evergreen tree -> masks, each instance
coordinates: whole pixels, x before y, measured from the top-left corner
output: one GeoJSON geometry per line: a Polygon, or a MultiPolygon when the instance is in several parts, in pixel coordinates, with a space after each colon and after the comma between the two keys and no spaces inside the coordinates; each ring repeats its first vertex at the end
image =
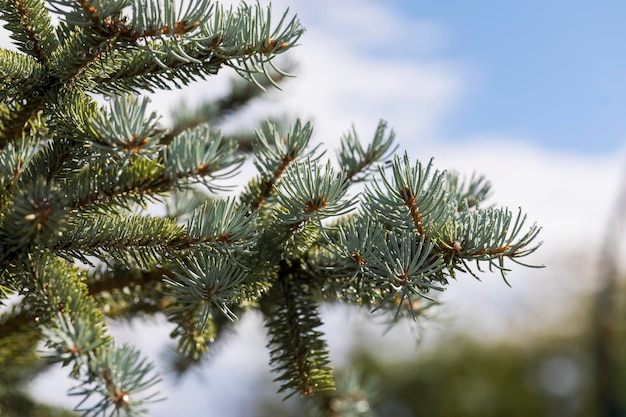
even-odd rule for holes
{"type": "Polygon", "coordinates": [[[211,124],[225,107],[235,108],[253,94],[246,88],[235,91],[225,102],[181,114],[168,129],[148,107],[147,93],[184,86],[230,67],[248,81],[261,87],[276,83],[282,72],[274,66],[274,58],[295,46],[304,31],[297,18],[288,12],[278,14],[258,4],[226,9],[207,0],[180,2],[163,0],[0,0],[1,17],[14,42],[15,50],[0,49],[0,294],[5,306],[0,317],[0,414],[34,416],[36,405],[18,388],[44,364],[35,361],[41,341],[46,363],[61,363],[78,383],[71,393],[79,397],[76,410],[86,415],[144,415],[151,400],[159,398],[154,368],[133,346],[116,344],[107,329],[107,320],[163,313],[176,326],[171,336],[177,340],[180,370],[200,361],[238,317],[253,309],[262,312],[269,337],[270,360],[282,393],[318,396],[330,408],[334,383],[318,310],[320,303],[340,301],[384,312],[393,320],[421,315],[458,272],[475,274],[485,267],[506,274],[508,261],[516,262],[536,249],[537,226],[526,226],[523,212],[482,206],[490,185],[482,176],[466,179],[395,153],[394,135],[381,121],[369,145],[362,145],[355,130],[343,135],[334,165],[319,146],[311,146],[312,124],[298,121],[284,134],[276,124],[266,123],[253,138],[224,138],[211,124]],[[230,179],[236,174],[248,153],[259,172],[236,198],[219,197],[230,179]],[[357,183],[366,183],[361,191],[352,191],[357,183]],[[99,105],[100,94],[108,99],[99,105]]]}

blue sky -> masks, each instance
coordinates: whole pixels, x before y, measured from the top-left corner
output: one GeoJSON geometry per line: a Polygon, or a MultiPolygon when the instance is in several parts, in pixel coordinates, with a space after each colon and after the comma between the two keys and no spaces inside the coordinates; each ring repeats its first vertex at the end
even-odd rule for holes
{"type": "Polygon", "coordinates": [[[572,151],[601,153],[617,151],[626,140],[626,52],[624,48],[626,3],[619,1],[590,1],[540,0],[499,2],[450,0],[445,2],[427,1],[391,0],[386,6],[417,21],[432,20],[443,26],[449,35],[448,43],[437,53],[442,57],[472,68],[468,89],[447,121],[445,135],[453,138],[479,131],[501,131],[514,132],[545,147],[572,151]]]}

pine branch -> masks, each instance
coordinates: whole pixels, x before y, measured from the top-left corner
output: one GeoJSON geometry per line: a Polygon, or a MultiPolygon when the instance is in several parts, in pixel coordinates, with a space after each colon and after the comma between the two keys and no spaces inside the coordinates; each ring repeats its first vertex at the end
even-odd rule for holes
{"type": "Polygon", "coordinates": [[[62,232],[66,213],[63,201],[63,196],[53,187],[52,183],[46,183],[42,181],[37,181],[16,195],[11,205],[11,211],[5,215],[0,226],[0,244],[8,248],[7,252],[19,253],[28,245],[33,243],[45,247],[51,245],[62,232]]]}
{"type": "Polygon", "coordinates": [[[2,19],[6,21],[5,27],[10,33],[13,40],[20,51],[33,57],[39,62],[46,66],[50,66],[50,57],[58,45],[50,17],[45,8],[45,3],[41,0],[3,0],[0,4],[0,10],[2,10],[2,19]]]}
{"type": "Polygon", "coordinates": [[[12,102],[0,104],[0,149],[4,147],[9,143],[21,138],[24,130],[29,122],[37,118],[37,113],[44,107],[44,100],[39,93],[35,94],[25,95],[21,91],[12,102]]]}
{"type": "Polygon", "coordinates": [[[300,282],[292,272],[293,267],[282,262],[276,283],[265,300],[266,326],[271,337],[269,344],[271,360],[273,371],[279,374],[276,379],[282,384],[278,392],[291,391],[286,395],[289,397],[297,393],[301,395],[312,395],[334,389],[332,374],[332,369],[329,365],[327,347],[321,333],[318,329],[322,324],[317,312],[317,306],[308,292],[308,285],[304,282],[300,282]]]}
{"type": "MultiPolygon", "coordinates": [[[[193,369],[206,364],[217,351],[228,342],[228,337],[236,332],[237,324],[224,314],[220,313],[210,315],[202,332],[198,330],[197,321],[199,317],[192,314],[191,310],[187,310],[182,317],[171,315],[167,317],[177,325],[170,335],[173,338],[178,340],[178,345],[167,350],[166,364],[168,373],[179,379],[193,369]]],[[[231,306],[232,311],[235,316],[240,317],[245,314],[245,310],[235,306],[231,306]]]]}
{"type": "Polygon", "coordinates": [[[331,244],[325,247],[321,257],[322,265],[313,272],[330,278],[322,289],[322,295],[331,300],[338,300],[366,306],[374,310],[392,311],[396,319],[405,314],[415,319],[430,305],[435,301],[432,295],[432,291],[443,291],[448,282],[444,270],[446,264],[431,240],[424,236],[420,236],[410,229],[390,230],[367,219],[360,218],[341,225],[331,244]]]}
{"type": "Polygon", "coordinates": [[[99,352],[90,365],[91,378],[86,383],[73,389],[70,394],[84,397],[76,409],[85,416],[96,415],[107,413],[118,414],[123,410],[128,415],[144,414],[147,410],[144,408],[146,403],[158,400],[157,393],[150,393],[149,390],[160,381],[157,376],[153,375],[153,365],[141,357],[138,351],[128,345],[112,346],[99,352]],[[93,395],[97,396],[93,402],[89,401],[93,395]]]}
{"type": "Polygon", "coordinates": [[[366,187],[366,204],[369,210],[377,215],[382,222],[393,227],[414,229],[420,236],[429,236],[441,227],[451,216],[451,203],[445,187],[445,174],[436,171],[431,174],[432,162],[428,164],[425,168],[418,162],[412,167],[406,153],[402,161],[396,155],[392,165],[392,180],[388,179],[385,171],[380,167],[381,178],[374,180],[371,187],[366,187]]]}
{"type": "Polygon", "coordinates": [[[68,208],[85,212],[116,213],[131,211],[136,205],[144,207],[149,203],[162,200],[163,196],[173,188],[174,183],[165,177],[163,166],[158,161],[135,157],[131,157],[128,162],[111,165],[101,161],[81,167],[72,178],[64,182],[61,188],[66,196],[66,203],[68,208]]]}
{"type": "Polygon", "coordinates": [[[147,108],[149,100],[145,98],[139,99],[133,96],[119,96],[112,100],[109,108],[95,114],[93,119],[85,121],[84,130],[90,137],[83,137],[82,140],[90,142],[96,148],[113,154],[140,155],[150,156],[154,153],[163,135],[163,129],[158,126],[159,118],[155,113],[148,114],[147,108]]]}
{"type": "MultiPolygon", "coordinates": [[[[120,48],[128,44],[118,39],[119,35],[116,30],[110,30],[106,27],[100,29],[74,26],[65,21],[61,21],[57,30],[61,46],[55,50],[51,58],[50,73],[54,81],[58,80],[67,85],[72,85],[80,90],[86,91],[94,88],[95,84],[91,78],[93,67],[104,72],[106,62],[116,48],[120,48]]],[[[55,84],[51,84],[49,88],[54,88],[55,84]]]]}
{"type": "Polygon", "coordinates": [[[51,249],[68,257],[75,257],[86,263],[90,263],[87,256],[94,256],[106,262],[112,259],[123,264],[136,265],[142,269],[159,262],[163,254],[178,248],[184,232],[182,228],[169,219],[164,219],[142,216],[119,215],[115,216],[107,215],[91,215],[87,217],[79,217],[68,221],[67,229],[51,249]]]}
{"type": "Polygon", "coordinates": [[[372,142],[364,149],[354,128],[341,138],[340,147],[338,154],[338,159],[339,163],[346,171],[346,177],[353,182],[360,182],[366,180],[371,171],[376,168],[376,164],[390,157],[398,146],[392,146],[395,138],[393,130],[387,134],[387,122],[381,121],[378,125],[372,142]]]}
{"type": "MultiPolygon", "coordinates": [[[[259,98],[265,91],[250,83],[234,78],[231,82],[231,87],[227,95],[219,99],[206,102],[192,109],[188,108],[186,102],[182,101],[174,110],[172,115],[173,125],[170,131],[164,138],[162,142],[166,144],[171,142],[174,137],[185,130],[190,130],[205,124],[212,126],[218,125],[230,116],[240,110],[247,105],[254,99],[259,98]]],[[[239,150],[244,150],[248,152],[252,150],[252,145],[246,141],[237,140],[239,150]]],[[[283,75],[277,73],[272,75],[273,84],[278,84],[284,79],[283,75]]],[[[258,81],[265,89],[272,84],[264,78],[258,81]]]]}
{"type": "Polygon", "coordinates": [[[8,103],[17,100],[20,96],[25,97],[31,96],[35,93],[37,88],[45,82],[46,72],[45,67],[30,56],[12,51],[0,49],[0,101],[8,103]]]}
{"type": "Polygon", "coordinates": [[[330,234],[331,240],[321,247],[318,256],[321,262],[314,272],[321,275],[325,275],[332,279],[323,290],[322,294],[359,305],[364,304],[373,307],[373,300],[379,298],[377,293],[367,280],[368,266],[375,262],[374,256],[378,254],[372,249],[387,242],[387,230],[378,223],[374,222],[371,218],[353,217],[348,221],[339,225],[334,233],[330,234]]]}
{"type": "MultiPolygon", "coordinates": [[[[14,196],[15,187],[25,168],[30,162],[37,150],[37,141],[26,138],[16,143],[12,142],[2,149],[0,149],[0,212],[5,213],[14,196]]],[[[2,214],[0,218],[5,217],[2,214]]]]}
{"type": "MultiPolygon", "coordinates": [[[[224,342],[225,336],[234,331],[237,323],[232,321],[229,317],[221,313],[209,315],[202,329],[197,325],[200,319],[201,310],[190,308],[182,314],[169,315],[168,319],[176,324],[176,328],[169,334],[172,338],[178,340],[177,348],[172,352],[168,363],[170,370],[176,377],[180,377],[193,367],[202,364],[219,344],[224,342]]],[[[231,312],[239,318],[244,312],[233,306],[231,312]]]]}
{"type": "Polygon", "coordinates": [[[69,177],[76,170],[80,168],[86,156],[85,152],[79,148],[76,144],[64,139],[60,139],[43,144],[39,142],[37,152],[33,152],[32,158],[25,158],[23,172],[19,179],[18,187],[25,187],[29,184],[33,184],[39,181],[49,182],[54,181],[61,183],[69,177]],[[27,160],[31,162],[26,164],[27,160]]]}
{"type": "Polygon", "coordinates": [[[231,252],[235,250],[243,252],[248,251],[256,242],[257,230],[256,216],[248,214],[246,210],[236,207],[233,199],[215,201],[211,203],[207,202],[193,212],[186,224],[186,239],[189,245],[200,246],[206,246],[211,249],[231,252]]]}
{"type": "Polygon", "coordinates": [[[156,287],[160,284],[163,278],[172,275],[171,269],[163,266],[150,268],[145,270],[139,269],[130,269],[120,264],[116,264],[109,268],[101,269],[97,269],[90,274],[86,282],[89,294],[100,299],[104,294],[136,287],[144,289],[156,287]]]}
{"type": "MultiPolygon", "coordinates": [[[[137,353],[125,346],[117,347],[111,344],[101,313],[88,293],[84,280],[70,265],[44,252],[36,253],[24,260],[24,270],[23,279],[29,282],[31,291],[25,292],[25,301],[31,305],[34,313],[39,315],[39,321],[44,325],[43,330],[49,350],[48,357],[51,361],[73,364],[72,376],[82,380],[83,384],[74,393],[83,397],[82,403],[89,400],[91,395],[98,394],[99,402],[94,406],[89,408],[89,412],[99,412],[110,408],[123,409],[134,412],[146,401],[142,393],[151,387],[157,380],[150,374],[152,366],[139,358],[137,353]]],[[[147,398],[151,398],[154,394],[149,394],[147,398]]]]}
{"type": "MultiPolygon", "coordinates": [[[[151,92],[162,90],[170,90],[174,88],[182,88],[196,81],[206,79],[211,76],[217,74],[222,67],[223,62],[218,59],[201,61],[197,63],[189,63],[172,58],[157,62],[154,55],[155,52],[144,49],[132,49],[120,52],[116,50],[104,57],[103,70],[99,64],[90,68],[86,73],[85,79],[89,80],[89,87],[100,93],[107,95],[115,94],[119,92],[129,93],[144,90],[151,92]]],[[[161,45],[150,46],[157,50],[168,50],[161,45]]]]}
{"type": "Polygon", "coordinates": [[[20,276],[25,284],[22,291],[25,296],[24,302],[28,304],[31,310],[41,323],[46,323],[53,318],[56,312],[76,317],[92,324],[95,334],[94,339],[108,340],[105,334],[106,328],[102,322],[102,314],[96,309],[92,298],[87,295],[87,289],[82,275],[68,263],[61,260],[46,252],[41,252],[30,255],[27,259],[22,260],[22,272],[20,276]]]}
{"type": "Polygon", "coordinates": [[[449,191],[459,203],[457,208],[458,212],[476,207],[490,196],[491,188],[491,184],[485,177],[472,174],[469,180],[460,178],[459,173],[447,172],[446,181],[449,191]]]}
{"type": "Polygon", "coordinates": [[[405,300],[412,307],[411,296],[416,295],[430,300],[428,293],[433,290],[438,291],[443,291],[443,285],[448,283],[443,273],[444,265],[443,259],[434,250],[434,245],[423,236],[418,236],[414,232],[404,230],[389,235],[386,244],[378,244],[373,252],[368,256],[371,261],[367,265],[367,272],[366,276],[368,284],[380,291],[381,299],[378,304],[383,305],[399,295],[401,301],[398,305],[397,316],[405,300]]]}
{"type": "Polygon", "coordinates": [[[171,300],[166,310],[170,321],[176,324],[176,328],[170,336],[177,339],[180,356],[176,356],[172,365],[185,367],[176,371],[180,377],[182,371],[202,360],[223,334],[233,328],[236,319],[247,310],[246,304],[259,297],[260,292],[264,291],[262,283],[254,281],[255,274],[244,266],[241,261],[230,257],[216,257],[214,253],[196,251],[188,258],[173,268],[173,273],[164,280],[166,285],[164,292],[171,300]]]}
{"type": "Polygon", "coordinates": [[[277,185],[289,166],[299,158],[310,156],[313,160],[318,159],[313,156],[317,148],[307,150],[312,133],[312,127],[310,123],[304,125],[298,120],[294,125],[290,133],[283,138],[280,134],[277,126],[267,123],[257,131],[257,141],[254,147],[254,162],[260,174],[261,178],[251,181],[241,200],[250,205],[252,211],[262,207],[275,193],[277,185]]]}
{"type": "Polygon", "coordinates": [[[311,219],[316,219],[321,227],[321,218],[341,216],[352,210],[356,201],[344,198],[347,191],[347,179],[342,173],[336,174],[328,162],[324,168],[324,172],[317,164],[313,164],[309,158],[305,163],[296,163],[287,171],[285,180],[280,185],[277,190],[277,203],[283,208],[277,212],[278,221],[295,229],[301,228],[311,219]]]}
{"type": "MultiPolygon", "coordinates": [[[[151,91],[181,86],[216,73],[224,66],[233,67],[238,73],[260,85],[255,76],[260,73],[268,80],[273,81],[269,69],[277,70],[272,63],[273,56],[283,53],[296,43],[303,32],[295,17],[288,21],[285,13],[274,28],[270,26],[271,14],[264,15],[260,6],[251,7],[243,3],[237,11],[227,11],[221,7],[212,8],[209,2],[203,0],[198,8],[188,9],[186,17],[178,18],[173,14],[172,1],[166,1],[163,13],[167,16],[161,16],[159,10],[138,6],[133,10],[132,24],[121,18],[102,18],[103,12],[93,14],[82,9],[75,12],[83,15],[76,24],[87,25],[89,36],[72,43],[86,45],[93,49],[93,56],[86,56],[84,52],[76,53],[69,43],[67,53],[59,54],[59,58],[73,61],[81,67],[90,60],[103,60],[105,70],[99,70],[90,77],[83,77],[81,82],[83,87],[106,93],[117,91],[129,92],[144,89],[151,91]],[[114,47],[114,44],[135,46],[134,50],[114,47]],[[256,38],[250,38],[250,34],[255,34],[256,38]],[[75,60],[76,55],[83,60],[75,60]]],[[[63,80],[76,74],[68,68],[64,70],[63,80]]],[[[88,5],[98,10],[103,4],[88,5]]]]}
{"type": "Polygon", "coordinates": [[[236,304],[241,298],[242,294],[240,290],[247,277],[246,270],[228,258],[217,258],[205,253],[197,254],[179,265],[181,272],[174,271],[175,279],[166,279],[165,281],[168,285],[168,294],[175,298],[175,304],[172,308],[172,314],[188,311],[196,311],[200,314],[195,326],[201,333],[207,324],[213,307],[217,309],[231,320],[236,320],[237,318],[227,305],[236,304]]]}
{"type": "Polygon", "coordinates": [[[527,231],[523,231],[527,217],[519,210],[517,216],[505,208],[461,212],[459,219],[450,227],[445,229],[449,232],[447,236],[442,238],[441,246],[448,266],[452,274],[454,269],[464,272],[473,273],[467,262],[475,261],[479,271],[481,264],[487,263],[490,271],[494,269],[500,272],[505,281],[508,270],[504,265],[505,260],[522,263],[517,259],[526,256],[537,250],[541,243],[533,244],[541,229],[534,223],[527,231]]]}
{"type": "Polygon", "coordinates": [[[178,181],[179,186],[196,182],[200,182],[210,190],[221,190],[220,186],[216,184],[214,180],[229,178],[236,173],[243,161],[242,157],[236,154],[236,145],[232,142],[222,142],[221,134],[212,134],[208,126],[204,125],[191,130],[185,131],[179,135],[164,149],[163,160],[165,167],[165,177],[173,182],[178,181]]]}
{"type": "MultiPolygon", "coordinates": [[[[171,0],[52,0],[45,3],[56,18],[54,27],[42,0],[0,0],[0,12],[20,52],[0,51],[0,304],[15,292],[23,297],[16,308],[0,315],[0,367],[5,358],[28,358],[38,340],[44,341],[49,362],[68,365],[79,384],[73,391],[84,415],[144,415],[157,379],[151,366],[132,347],[115,345],[106,330],[105,317],[123,319],[163,312],[173,324],[180,354],[174,364],[180,372],[202,361],[239,316],[252,309],[261,309],[270,337],[271,361],[282,391],[345,400],[340,394],[330,396],[334,383],[318,310],[319,302],[340,301],[377,310],[395,323],[403,316],[421,317],[458,271],[476,275],[468,266],[472,262],[506,274],[509,260],[516,263],[537,249],[538,226],[525,226],[526,216],[503,208],[482,208],[491,186],[481,176],[462,181],[459,175],[436,171],[431,164],[411,163],[407,155],[388,161],[395,150],[393,133],[381,121],[369,145],[362,145],[354,128],[342,138],[335,168],[311,142],[312,124],[296,121],[290,130],[268,122],[242,150],[216,130],[229,112],[236,110],[287,75],[274,67],[274,59],[296,45],[304,29],[287,11],[277,17],[258,4],[226,9],[205,0],[184,3],[171,0]],[[158,115],[148,110],[148,99],[138,97],[141,92],[178,87],[212,76],[228,66],[253,83],[192,111],[183,108],[170,131],[164,128],[158,115]],[[228,187],[222,181],[236,175],[250,150],[259,174],[236,199],[215,195],[228,187]],[[359,182],[367,182],[364,192],[349,189],[359,182]],[[77,267],[80,263],[92,266],[91,273],[77,267]],[[104,105],[93,94],[106,93],[104,105]],[[23,347],[23,357],[9,345],[23,347]]],[[[31,369],[11,367],[11,379],[24,382],[31,369]]],[[[326,402],[326,412],[338,413],[332,402],[326,402]]],[[[10,395],[19,398],[19,387],[10,395]]]]}
{"type": "Polygon", "coordinates": [[[77,26],[92,26],[94,27],[106,25],[112,16],[118,15],[124,8],[131,5],[130,0],[116,0],[112,1],[96,0],[89,0],[77,2],[69,0],[52,0],[47,2],[52,10],[66,17],[68,22],[77,26]]]}

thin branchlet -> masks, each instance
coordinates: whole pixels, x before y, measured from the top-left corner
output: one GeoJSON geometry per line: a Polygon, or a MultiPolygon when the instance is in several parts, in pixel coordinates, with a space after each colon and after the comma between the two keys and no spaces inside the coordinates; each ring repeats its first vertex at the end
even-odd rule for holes
{"type": "Polygon", "coordinates": [[[420,213],[418,202],[416,197],[408,186],[404,186],[401,195],[405,205],[409,208],[409,213],[416,231],[420,235],[425,235],[425,229],[423,223],[422,215],[420,213]]]}

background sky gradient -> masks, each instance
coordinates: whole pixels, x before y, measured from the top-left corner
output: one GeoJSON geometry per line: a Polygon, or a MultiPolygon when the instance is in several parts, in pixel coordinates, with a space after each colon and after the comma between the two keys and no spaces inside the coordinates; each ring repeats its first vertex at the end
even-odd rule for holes
{"type": "Polygon", "coordinates": [[[447,41],[436,54],[469,69],[465,93],[461,98],[446,130],[451,138],[482,131],[499,131],[514,132],[543,147],[567,151],[606,153],[621,149],[626,133],[623,111],[626,106],[626,56],[623,52],[624,28],[623,19],[626,14],[626,3],[612,0],[593,2],[581,0],[568,1],[558,0],[547,2],[538,0],[497,2],[489,1],[468,2],[457,0],[442,2],[394,0],[385,3],[386,7],[416,22],[436,22],[447,35],[447,41]]]}

